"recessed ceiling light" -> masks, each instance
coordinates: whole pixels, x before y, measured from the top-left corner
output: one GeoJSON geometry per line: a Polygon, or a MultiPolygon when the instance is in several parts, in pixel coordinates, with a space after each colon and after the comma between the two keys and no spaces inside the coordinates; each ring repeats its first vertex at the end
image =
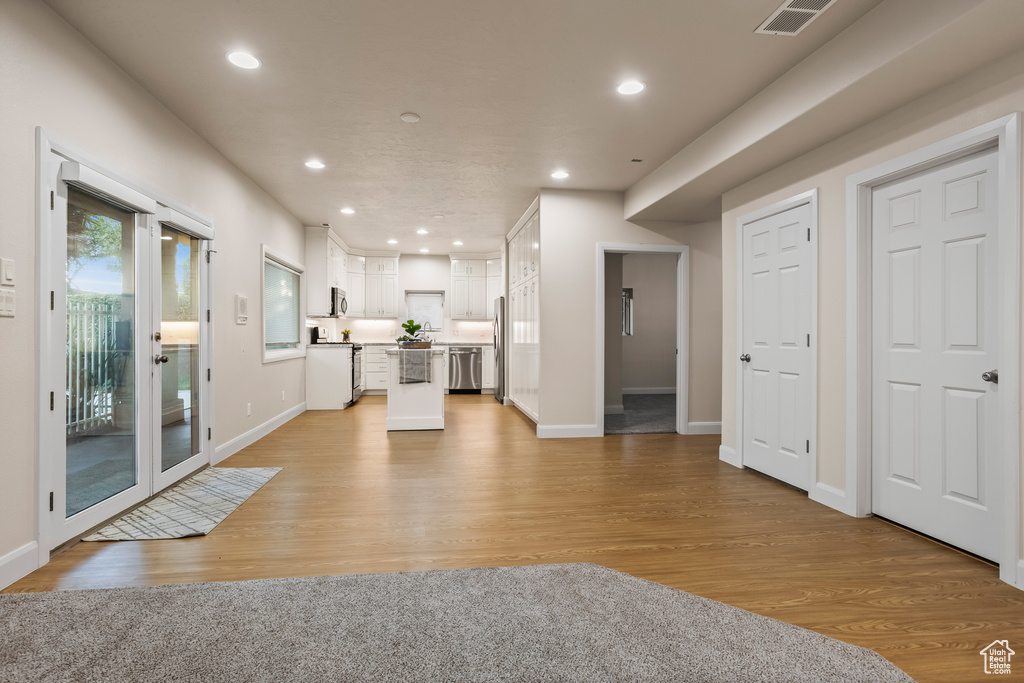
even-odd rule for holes
{"type": "Polygon", "coordinates": [[[557,179],[564,179],[569,177],[569,173],[562,170],[551,173],[551,177],[557,179]]]}
{"type": "Polygon", "coordinates": [[[428,230],[424,228],[420,228],[415,232],[420,235],[424,235],[428,234],[428,230]]]}
{"type": "Polygon", "coordinates": [[[340,210],[341,213],[348,215],[354,214],[355,210],[349,207],[345,207],[340,210]]]}
{"type": "Polygon", "coordinates": [[[464,242],[457,240],[453,242],[454,247],[455,246],[462,246],[464,242]]]}
{"type": "Polygon", "coordinates": [[[422,248],[418,251],[420,251],[420,253],[429,253],[430,250],[427,248],[422,248]]]}
{"type": "Polygon", "coordinates": [[[628,95],[636,94],[644,90],[646,86],[643,82],[636,80],[629,80],[622,83],[617,87],[617,91],[621,94],[628,95]]]}
{"type": "Polygon", "coordinates": [[[321,169],[325,168],[325,164],[317,159],[313,159],[306,161],[304,165],[312,169],[321,169]]]}
{"type": "Polygon", "coordinates": [[[443,219],[445,215],[441,214],[437,214],[433,216],[436,219],[443,219]]]}
{"type": "Polygon", "coordinates": [[[245,69],[258,69],[261,65],[261,61],[250,53],[242,51],[235,51],[227,54],[227,59],[236,66],[245,69]]]}
{"type": "Polygon", "coordinates": [[[411,112],[408,112],[401,114],[400,119],[404,122],[411,123],[415,123],[420,121],[420,117],[418,114],[411,112]]]}
{"type": "Polygon", "coordinates": [[[387,243],[392,245],[397,244],[397,240],[395,239],[390,239],[386,241],[388,242],[387,243]]]}
{"type": "Polygon", "coordinates": [[[172,237],[170,236],[164,235],[160,237],[163,240],[172,240],[172,237]]]}

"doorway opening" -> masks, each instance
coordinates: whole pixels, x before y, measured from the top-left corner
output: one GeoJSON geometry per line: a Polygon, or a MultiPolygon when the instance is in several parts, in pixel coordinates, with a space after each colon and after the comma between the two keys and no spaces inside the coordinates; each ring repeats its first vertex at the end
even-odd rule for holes
{"type": "Polygon", "coordinates": [[[681,245],[619,244],[601,243],[597,245],[597,273],[598,277],[596,394],[595,419],[603,434],[688,433],[689,248],[681,245]]]}

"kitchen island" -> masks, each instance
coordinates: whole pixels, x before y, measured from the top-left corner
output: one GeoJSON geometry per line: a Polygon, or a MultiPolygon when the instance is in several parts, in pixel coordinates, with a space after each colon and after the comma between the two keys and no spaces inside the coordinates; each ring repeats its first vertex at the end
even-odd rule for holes
{"type": "Polygon", "coordinates": [[[387,414],[387,431],[444,429],[444,377],[445,370],[444,349],[404,349],[394,347],[386,349],[388,365],[387,414]]]}

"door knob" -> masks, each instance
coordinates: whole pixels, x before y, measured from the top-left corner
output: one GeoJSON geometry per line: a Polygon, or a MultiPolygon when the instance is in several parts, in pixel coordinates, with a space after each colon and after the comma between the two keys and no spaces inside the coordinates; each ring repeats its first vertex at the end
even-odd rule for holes
{"type": "Polygon", "coordinates": [[[744,362],[750,362],[751,358],[749,354],[744,354],[740,356],[740,360],[744,362]]]}
{"type": "Polygon", "coordinates": [[[982,373],[982,380],[988,382],[998,384],[998,369],[993,370],[982,373]]]}
{"type": "Polygon", "coordinates": [[[170,362],[168,356],[164,355],[157,355],[155,358],[155,364],[160,365],[158,364],[170,362]]]}

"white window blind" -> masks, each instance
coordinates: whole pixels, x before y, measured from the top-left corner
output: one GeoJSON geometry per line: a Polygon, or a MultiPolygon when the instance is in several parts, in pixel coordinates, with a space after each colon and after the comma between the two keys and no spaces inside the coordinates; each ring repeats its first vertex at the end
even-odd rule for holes
{"type": "Polygon", "coordinates": [[[444,318],[443,305],[443,292],[407,292],[406,297],[406,313],[407,319],[411,319],[425,328],[429,326],[431,330],[442,330],[444,318]]]}
{"type": "Polygon", "coordinates": [[[269,259],[264,259],[264,300],[265,342],[267,350],[297,348],[300,340],[299,300],[300,279],[299,274],[269,259]]]}

